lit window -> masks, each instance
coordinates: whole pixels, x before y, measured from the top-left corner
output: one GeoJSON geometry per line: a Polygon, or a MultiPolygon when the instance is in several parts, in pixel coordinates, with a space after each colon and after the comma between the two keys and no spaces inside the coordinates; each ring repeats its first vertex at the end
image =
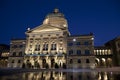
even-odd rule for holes
{"type": "Polygon", "coordinates": [[[110,55],[111,54],[111,50],[108,50],[108,54],[110,55]]]}

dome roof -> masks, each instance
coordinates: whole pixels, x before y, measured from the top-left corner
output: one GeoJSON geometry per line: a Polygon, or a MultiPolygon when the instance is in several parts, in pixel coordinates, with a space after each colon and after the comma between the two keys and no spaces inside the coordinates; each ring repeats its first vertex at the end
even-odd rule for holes
{"type": "Polygon", "coordinates": [[[48,14],[46,17],[47,18],[55,17],[59,17],[64,18],[64,14],[59,12],[59,9],[56,8],[56,10],[55,8],[53,12],[48,14]]]}
{"type": "Polygon", "coordinates": [[[48,14],[45,18],[43,22],[44,25],[47,25],[45,24],[49,25],[63,29],[66,29],[68,27],[67,22],[67,21],[64,16],[65,15],[61,13],[60,14],[59,9],[54,9],[54,11],[53,12],[48,14]]]}

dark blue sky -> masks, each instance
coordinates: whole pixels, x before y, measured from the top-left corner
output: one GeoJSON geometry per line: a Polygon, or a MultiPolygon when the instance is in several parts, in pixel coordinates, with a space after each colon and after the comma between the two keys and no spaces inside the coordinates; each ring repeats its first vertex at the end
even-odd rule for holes
{"type": "Polygon", "coordinates": [[[95,45],[102,45],[106,42],[118,36],[120,36],[120,1],[118,0],[0,0],[0,42],[1,43],[9,44],[11,38],[25,38],[25,32],[28,27],[33,28],[41,24],[47,14],[53,11],[54,8],[59,8],[62,13],[64,13],[65,16],[68,21],[69,29],[69,30],[71,33],[72,34],[86,34],[92,32],[94,33],[95,39],[95,45]]]}

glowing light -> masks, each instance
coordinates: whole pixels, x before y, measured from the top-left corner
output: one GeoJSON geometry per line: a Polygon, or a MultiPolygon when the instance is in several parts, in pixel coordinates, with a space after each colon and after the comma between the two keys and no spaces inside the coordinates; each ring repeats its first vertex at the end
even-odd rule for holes
{"type": "Polygon", "coordinates": [[[28,32],[30,29],[31,28],[27,28],[28,32]]]}
{"type": "Polygon", "coordinates": [[[103,57],[102,60],[103,61],[105,62],[105,59],[103,57]]]}
{"type": "Polygon", "coordinates": [[[94,38],[91,38],[91,40],[94,40],[94,38]]]}
{"type": "Polygon", "coordinates": [[[74,43],[76,40],[77,39],[73,39],[74,43]]]}

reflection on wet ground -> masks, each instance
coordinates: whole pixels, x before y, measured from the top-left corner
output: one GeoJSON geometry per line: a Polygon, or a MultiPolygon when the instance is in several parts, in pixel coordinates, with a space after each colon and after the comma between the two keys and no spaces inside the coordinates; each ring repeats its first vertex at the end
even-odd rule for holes
{"type": "Polygon", "coordinates": [[[96,71],[90,72],[73,72],[75,71],[71,72],[67,72],[55,71],[42,71],[40,72],[31,72],[21,73],[9,75],[4,76],[0,76],[0,80],[120,80],[120,72],[94,72],[96,71]]]}

